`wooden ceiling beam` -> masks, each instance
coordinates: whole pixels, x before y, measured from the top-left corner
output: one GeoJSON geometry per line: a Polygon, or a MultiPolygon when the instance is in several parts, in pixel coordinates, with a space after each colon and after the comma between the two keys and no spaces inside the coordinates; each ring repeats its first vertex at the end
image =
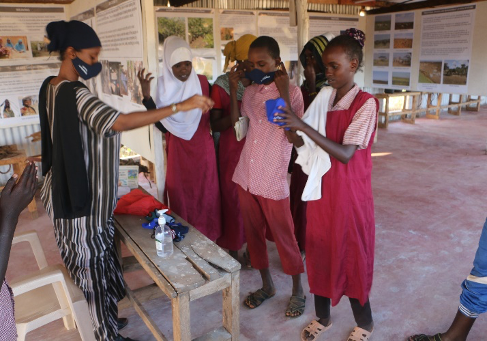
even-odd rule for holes
{"type": "Polygon", "coordinates": [[[4,3],[12,4],[13,3],[32,4],[59,4],[68,5],[75,1],[76,0],[0,0],[0,5],[4,3]]]}
{"type": "Polygon", "coordinates": [[[475,0],[426,0],[421,2],[416,2],[408,4],[402,4],[400,3],[394,4],[386,8],[379,8],[366,11],[367,15],[376,14],[381,14],[399,12],[404,11],[408,11],[420,9],[433,8],[439,6],[455,5],[459,5],[471,3],[476,2],[475,0]]]}
{"type": "Polygon", "coordinates": [[[386,7],[391,5],[392,4],[386,1],[376,1],[370,0],[372,1],[362,0],[308,0],[308,3],[321,4],[330,4],[351,5],[357,6],[378,7],[386,7]]]}

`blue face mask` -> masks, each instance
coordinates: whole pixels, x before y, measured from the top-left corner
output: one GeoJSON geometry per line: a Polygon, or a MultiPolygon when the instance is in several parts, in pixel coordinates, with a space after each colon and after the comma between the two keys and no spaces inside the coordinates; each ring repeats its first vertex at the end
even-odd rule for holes
{"type": "Polygon", "coordinates": [[[247,72],[245,73],[245,77],[251,80],[255,83],[257,84],[261,84],[270,82],[274,80],[275,72],[275,71],[267,73],[265,73],[262,71],[256,68],[254,68],[251,72],[247,72]]]}
{"type": "Polygon", "coordinates": [[[76,58],[72,60],[72,62],[74,66],[80,77],[84,79],[85,80],[95,77],[101,72],[102,68],[102,64],[98,62],[92,65],[90,65],[86,63],[77,57],[76,58]]]}

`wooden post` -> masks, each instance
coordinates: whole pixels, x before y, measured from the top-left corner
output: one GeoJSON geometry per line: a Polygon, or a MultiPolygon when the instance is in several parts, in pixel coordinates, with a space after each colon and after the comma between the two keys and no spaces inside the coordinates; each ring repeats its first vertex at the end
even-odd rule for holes
{"type": "Polygon", "coordinates": [[[453,94],[449,94],[449,100],[448,113],[454,115],[460,116],[461,114],[461,107],[463,102],[464,96],[460,94],[458,102],[456,102],[452,100],[453,94]],[[455,106],[450,105],[457,104],[459,105],[454,110],[455,106]]]}
{"type": "MultiPolygon", "coordinates": [[[[308,35],[309,27],[309,16],[307,10],[307,0],[290,0],[295,2],[296,11],[297,15],[297,40],[298,56],[302,50],[309,39],[308,35]]],[[[304,71],[298,57],[298,64],[297,84],[299,87],[302,82],[302,75],[304,71]]]]}
{"type": "Polygon", "coordinates": [[[232,341],[238,341],[239,337],[239,314],[240,300],[239,296],[240,290],[240,285],[239,281],[240,275],[238,270],[231,275],[231,285],[227,288],[223,290],[223,326],[232,336],[232,341]]]}
{"type": "Polygon", "coordinates": [[[441,107],[442,97],[442,93],[438,93],[437,98],[437,103],[436,105],[428,104],[432,102],[432,93],[428,93],[427,106],[426,117],[428,118],[435,119],[439,119],[440,117],[441,107]],[[433,110],[434,108],[435,114],[430,114],[430,110],[433,110]]]}
{"type": "Polygon", "coordinates": [[[188,292],[179,294],[176,298],[171,300],[172,305],[173,323],[173,333],[174,341],[191,341],[190,316],[190,297],[188,292]]]}

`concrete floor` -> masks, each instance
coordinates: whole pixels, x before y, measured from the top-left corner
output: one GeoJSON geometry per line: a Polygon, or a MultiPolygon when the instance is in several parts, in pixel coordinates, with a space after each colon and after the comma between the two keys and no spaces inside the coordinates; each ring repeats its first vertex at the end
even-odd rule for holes
{"type": "MultiPolygon", "coordinates": [[[[392,123],[387,130],[379,129],[378,144],[373,146],[374,160],[373,182],[377,227],[374,283],[370,298],[375,321],[375,330],[372,340],[403,340],[412,333],[432,333],[446,330],[456,313],[461,283],[470,271],[483,224],[487,215],[487,188],[486,184],[487,164],[486,143],[487,107],[479,113],[463,112],[460,118],[443,113],[440,120],[418,119],[416,124],[392,123]]],[[[296,319],[285,318],[284,312],[291,290],[291,281],[282,271],[275,247],[269,244],[272,273],[278,290],[276,296],[255,310],[249,310],[242,305],[240,312],[241,340],[266,340],[285,341],[299,340],[300,331],[314,318],[314,306],[305,275],[303,279],[308,298],[305,315],[296,319]]],[[[193,302],[191,306],[192,332],[194,336],[199,336],[221,325],[221,296],[216,294],[193,302]]],[[[49,263],[59,263],[60,259],[49,221],[38,199],[39,218],[32,221],[25,210],[22,214],[18,226],[18,232],[34,229],[39,232],[49,263]]],[[[348,301],[344,299],[332,310],[333,326],[321,340],[345,340],[355,325],[348,301]]],[[[165,334],[172,340],[172,325],[170,302],[166,299],[157,299],[145,303],[146,308],[165,334]]],[[[64,330],[62,322],[58,321],[30,333],[27,340],[80,340],[78,332],[64,330]]],[[[18,245],[11,253],[7,279],[35,269],[33,257],[18,245]]],[[[121,334],[140,340],[154,340],[152,336],[132,307],[120,311],[120,316],[129,317],[130,323],[121,334]]],[[[257,270],[241,270],[241,301],[249,292],[259,288],[260,278],[257,270]]],[[[486,340],[487,316],[481,316],[472,329],[469,340],[474,341],[486,340]]],[[[128,286],[135,288],[151,282],[143,272],[127,275],[128,286]]]]}

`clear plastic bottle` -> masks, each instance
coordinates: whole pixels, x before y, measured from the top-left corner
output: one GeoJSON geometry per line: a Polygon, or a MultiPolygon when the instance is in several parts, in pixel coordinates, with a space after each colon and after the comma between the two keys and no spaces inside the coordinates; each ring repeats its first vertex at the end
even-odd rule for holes
{"type": "Polygon", "coordinates": [[[159,216],[158,221],[158,225],[155,232],[155,239],[157,254],[160,257],[168,257],[173,254],[173,242],[171,229],[166,225],[166,221],[163,215],[168,209],[158,211],[159,216]]]}

